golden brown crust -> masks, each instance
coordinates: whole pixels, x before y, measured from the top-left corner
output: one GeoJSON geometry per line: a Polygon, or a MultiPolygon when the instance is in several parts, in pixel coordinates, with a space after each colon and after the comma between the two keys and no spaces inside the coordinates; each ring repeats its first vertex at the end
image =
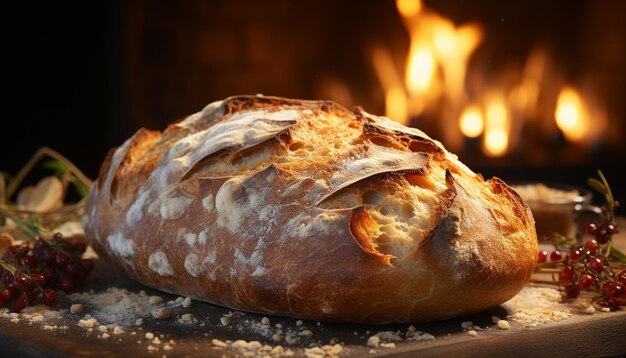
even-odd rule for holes
{"type": "Polygon", "coordinates": [[[381,323],[442,319],[474,312],[502,303],[517,293],[528,279],[536,261],[536,240],[531,213],[518,195],[498,178],[485,182],[424,133],[367,113],[358,108],[352,112],[332,102],[295,100],[260,96],[237,96],[209,105],[202,111],[169,126],[163,133],[142,130],[109,154],[91,191],[84,218],[87,239],[99,253],[133,278],[149,286],[238,309],[324,320],[381,323]]]}

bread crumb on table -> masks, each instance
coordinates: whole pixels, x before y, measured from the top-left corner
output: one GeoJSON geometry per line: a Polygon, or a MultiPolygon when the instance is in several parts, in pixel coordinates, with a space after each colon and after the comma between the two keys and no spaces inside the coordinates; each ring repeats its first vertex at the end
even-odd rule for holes
{"type": "Polygon", "coordinates": [[[187,297],[182,300],[181,304],[184,308],[188,308],[191,307],[192,303],[192,302],[191,298],[187,297]]]}
{"type": "Polygon", "coordinates": [[[510,325],[508,321],[504,320],[499,320],[497,323],[498,328],[502,330],[508,330],[510,327],[510,325]]]}
{"type": "Polygon", "coordinates": [[[151,315],[155,318],[160,319],[167,319],[170,315],[170,311],[169,309],[165,307],[162,307],[155,310],[151,311],[151,315]]]}
{"type": "Polygon", "coordinates": [[[74,314],[82,313],[84,309],[84,306],[81,304],[72,304],[70,307],[70,311],[73,315],[74,314]]]}

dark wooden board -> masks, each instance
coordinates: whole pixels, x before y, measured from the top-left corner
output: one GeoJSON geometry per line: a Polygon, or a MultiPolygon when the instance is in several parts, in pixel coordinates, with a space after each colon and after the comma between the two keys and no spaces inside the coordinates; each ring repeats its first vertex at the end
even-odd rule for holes
{"type": "MultiPolygon", "coordinates": [[[[368,326],[364,325],[320,323],[305,320],[303,324],[314,332],[313,338],[303,340],[302,344],[289,347],[299,355],[303,355],[303,349],[311,343],[318,345],[327,344],[333,340],[341,343],[344,349],[342,356],[402,357],[415,356],[426,357],[447,355],[472,357],[497,355],[534,356],[603,356],[626,355],[626,311],[610,312],[600,312],[591,316],[558,322],[535,328],[517,327],[514,322],[510,330],[500,330],[494,327],[491,315],[506,316],[508,312],[502,306],[465,317],[445,321],[413,325],[419,330],[425,331],[437,337],[434,341],[398,342],[393,349],[377,348],[375,353],[370,353],[371,347],[366,346],[367,338],[379,331],[406,331],[409,325],[368,326]],[[471,337],[460,327],[463,321],[470,321],[483,328],[476,337],[471,337]]],[[[211,343],[212,338],[227,340],[246,339],[276,345],[270,339],[247,329],[240,331],[241,325],[223,326],[219,323],[219,318],[230,310],[202,302],[195,301],[187,311],[207,324],[202,328],[197,324],[183,325],[175,322],[175,317],[167,320],[146,319],[141,331],[135,327],[128,328],[125,333],[118,336],[112,334],[108,339],[98,338],[98,334],[77,326],[77,322],[83,315],[62,314],[61,321],[53,321],[57,325],[66,324],[69,329],[49,331],[42,329],[42,324],[36,323],[29,324],[25,319],[15,324],[6,319],[0,319],[0,356],[31,357],[99,356],[104,357],[135,356],[160,356],[220,357],[226,353],[235,355],[236,351],[229,349],[215,349],[211,343]],[[162,342],[172,339],[177,343],[173,350],[150,353],[147,349],[149,342],[143,337],[146,331],[165,335],[162,342]],[[131,336],[130,331],[138,332],[131,336]]],[[[146,290],[148,294],[157,294],[168,300],[177,297],[146,288],[126,278],[103,262],[98,262],[96,269],[86,284],[79,289],[101,291],[113,286],[135,292],[146,290]]],[[[297,328],[296,319],[268,316],[273,324],[280,323],[286,327],[297,328]]],[[[260,321],[263,315],[247,313],[237,320],[246,319],[260,321]]],[[[58,308],[67,308],[71,303],[66,299],[62,299],[57,304],[58,308]]]]}
{"type": "MultiPolygon", "coordinates": [[[[254,330],[245,328],[242,321],[261,321],[263,315],[247,313],[233,321],[240,322],[229,326],[220,325],[220,319],[229,309],[194,300],[191,307],[176,313],[192,313],[200,322],[193,324],[176,323],[176,316],[167,320],[147,319],[141,327],[126,327],[125,332],[102,340],[96,330],[91,332],[77,325],[78,320],[91,311],[88,306],[80,316],[67,312],[71,303],[66,297],[61,297],[55,307],[63,313],[57,322],[29,323],[27,319],[13,324],[8,318],[0,318],[0,357],[78,357],[82,356],[115,357],[125,356],[144,357],[180,357],[207,357],[242,356],[241,352],[230,348],[215,348],[211,342],[214,337],[221,340],[255,340],[272,345],[279,344],[294,351],[296,356],[302,356],[306,347],[337,342],[344,348],[340,356],[357,357],[429,357],[450,356],[459,357],[514,356],[542,357],[553,356],[626,356],[626,309],[615,312],[597,312],[592,315],[579,314],[569,319],[529,328],[512,321],[510,330],[496,329],[491,316],[505,317],[509,314],[503,305],[469,316],[438,322],[414,324],[417,330],[428,332],[436,337],[435,341],[396,342],[396,348],[376,348],[374,354],[366,344],[368,337],[380,331],[406,331],[409,324],[374,326],[304,321],[301,327],[294,318],[269,316],[272,325],[279,323],[296,331],[303,326],[312,329],[313,337],[301,337],[302,343],[292,346],[276,342],[254,330]],[[147,331],[164,336],[163,343],[173,340],[177,343],[171,351],[164,351],[161,343],[157,352],[149,352],[147,348],[150,342],[143,337],[147,331]],[[463,321],[471,321],[482,328],[475,337],[470,336],[460,327],[463,321]],[[43,323],[68,326],[66,330],[43,330],[43,323]]],[[[127,278],[101,260],[97,260],[96,268],[84,285],[78,288],[77,292],[89,291],[102,292],[111,287],[124,288],[136,293],[142,290],[162,297],[167,301],[177,297],[147,288],[127,278]]],[[[621,233],[619,243],[623,248],[626,235],[621,233]]]]}

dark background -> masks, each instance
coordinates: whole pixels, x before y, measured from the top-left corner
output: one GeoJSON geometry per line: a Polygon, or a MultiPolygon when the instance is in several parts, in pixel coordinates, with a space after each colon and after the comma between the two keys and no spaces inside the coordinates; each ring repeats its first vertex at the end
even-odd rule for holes
{"type": "MultiPolygon", "coordinates": [[[[15,174],[39,146],[48,146],[67,156],[93,179],[108,150],[120,144],[140,127],[163,129],[167,123],[199,110],[208,103],[235,94],[263,94],[312,99],[324,96],[319,84],[335,77],[349,84],[353,101],[374,113],[384,113],[382,92],[367,55],[372,43],[383,43],[390,48],[406,51],[408,38],[392,1],[246,1],[80,1],[25,3],[2,6],[2,105],[0,134],[0,170],[15,174]]],[[[595,146],[575,161],[560,164],[557,157],[546,165],[536,167],[512,157],[496,159],[478,158],[473,153],[457,153],[469,166],[487,176],[497,175],[506,179],[532,179],[583,185],[598,167],[606,173],[618,198],[626,199],[624,128],[626,124],[626,1],[457,1],[425,1],[428,6],[458,23],[477,21],[483,26],[487,35],[475,56],[494,70],[511,62],[522,64],[530,51],[538,42],[547,44],[567,75],[575,79],[583,76],[592,77],[602,84],[597,91],[606,99],[612,117],[610,139],[595,146]]],[[[564,142],[560,151],[569,151],[564,142]]]]}

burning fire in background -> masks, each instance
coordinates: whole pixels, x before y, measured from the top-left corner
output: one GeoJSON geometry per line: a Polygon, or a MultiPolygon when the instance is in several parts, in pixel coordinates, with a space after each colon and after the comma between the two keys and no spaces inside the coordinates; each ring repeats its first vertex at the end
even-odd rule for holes
{"type": "Polygon", "coordinates": [[[396,0],[396,6],[410,39],[408,54],[393,53],[382,45],[372,49],[372,60],[376,74],[384,91],[386,116],[402,123],[421,127],[426,122],[436,122],[445,145],[453,151],[459,151],[474,141],[480,141],[480,149],[487,157],[502,157],[519,148],[522,135],[535,135],[540,132],[543,137],[553,137],[561,132],[566,141],[576,145],[589,147],[606,136],[608,121],[604,106],[593,94],[592,90],[579,84],[569,83],[564,75],[559,72],[546,49],[538,47],[531,51],[524,66],[512,66],[498,72],[486,74],[480,71],[479,66],[470,66],[471,57],[486,35],[479,24],[471,23],[459,25],[429,9],[419,0],[396,0]],[[404,55],[404,67],[398,68],[397,56],[404,55]]]}

